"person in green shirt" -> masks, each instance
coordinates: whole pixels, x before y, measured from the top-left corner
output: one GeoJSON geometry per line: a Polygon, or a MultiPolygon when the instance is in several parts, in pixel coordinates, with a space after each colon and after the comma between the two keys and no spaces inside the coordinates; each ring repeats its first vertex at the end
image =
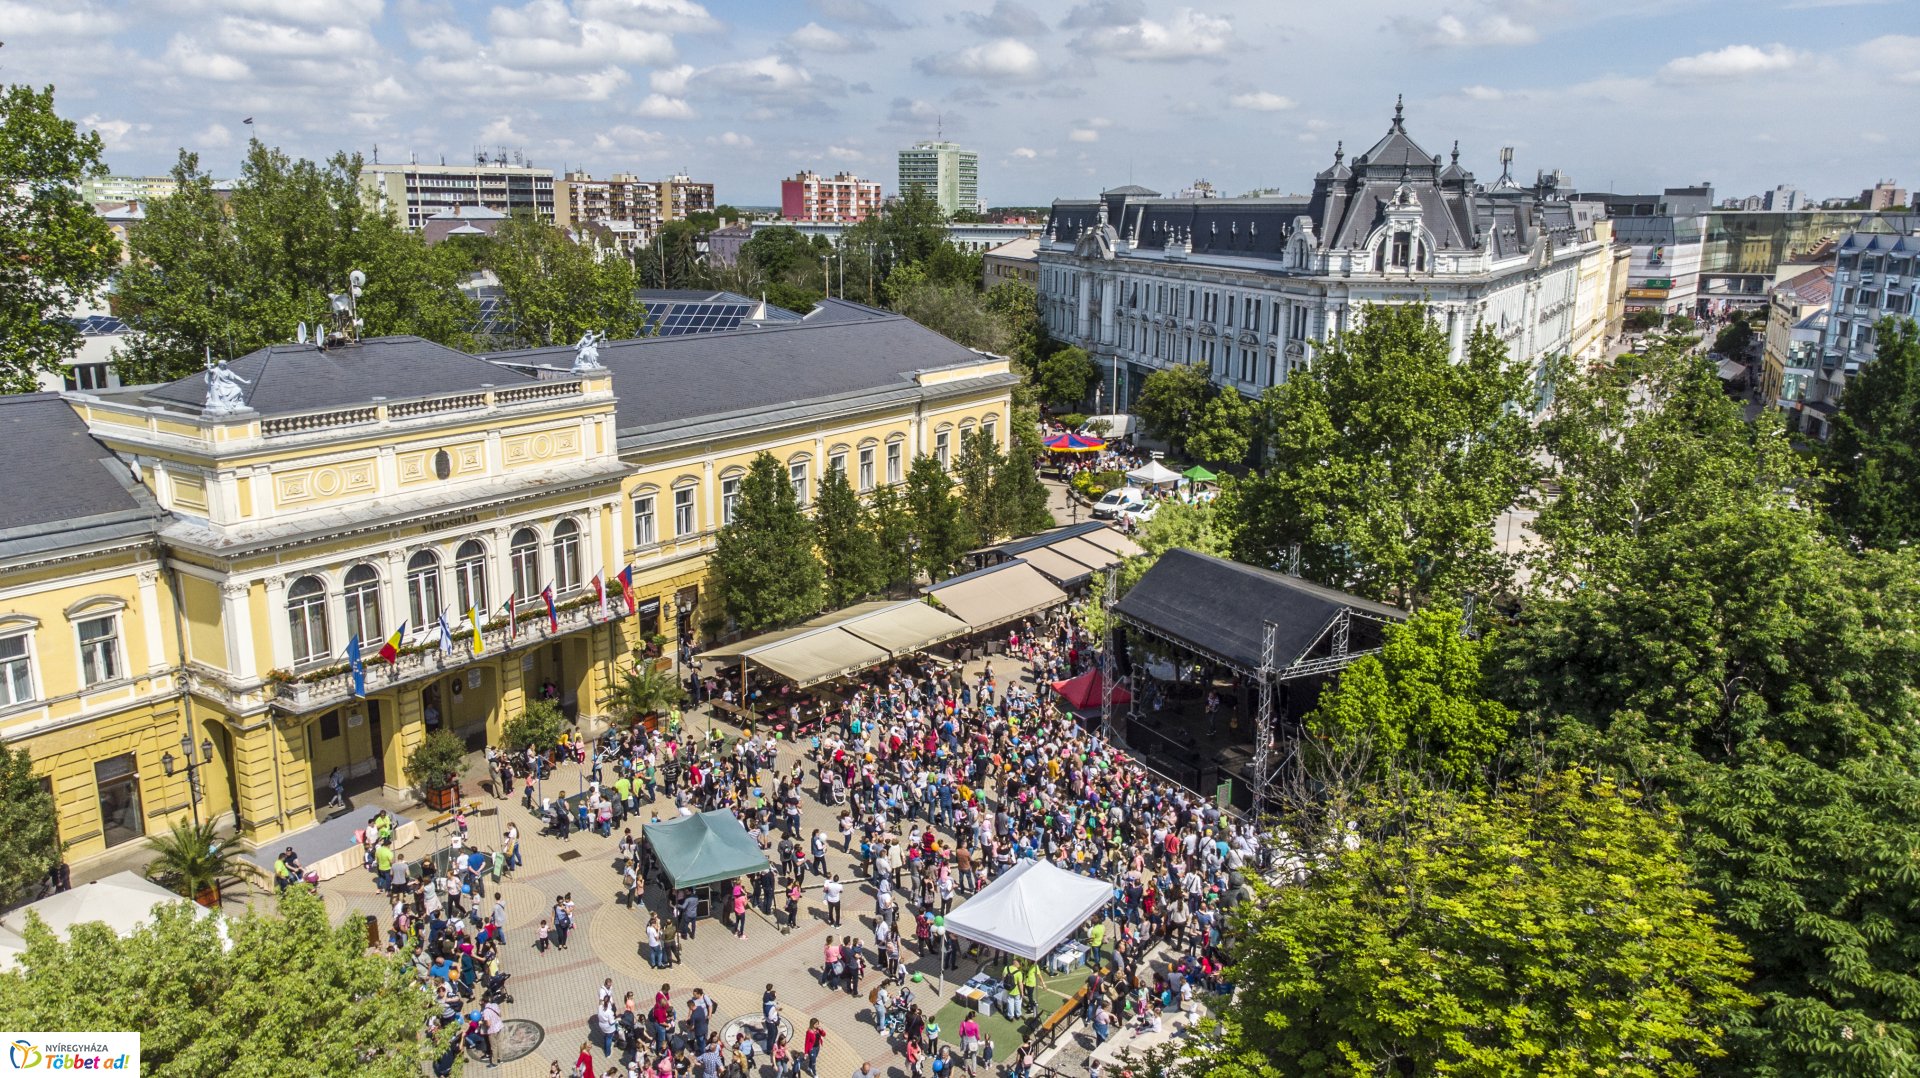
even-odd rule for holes
{"type": "Polygon", "coordinates": [[[1101,968],[1103,962],[1102,949],[1106,932],[1105,921],[1103,917],[1095,920],[1088,930],[1087,941],[1089,949],[1088,959],[1091,966],[1097,970],[1101,968]]]}
{"type": "Polygon", "coordinates": [[[614,786],[617,796],[616,817],[617,824],[625,815],[634,811],[633,799],[634,789],[634,781],[623,773],[615,782],[614,786]]]}
{"type": "Polygon", "coordinates": [[[392,846],[383,839],[375,852],[376,876],[379,890],[384,893],[391,890],[394,854],[392,846]]]}
{"type": "Polygon", "coordinates": [[[1023,993],[1022,988],[1023,974],[1017,958],[1010,958],[1004,971],[1002,980],[1010,1005],[1010,1018],[1018,1019],[1024,1016],[1025,1010],[1022,1004],[1023,993]]]}

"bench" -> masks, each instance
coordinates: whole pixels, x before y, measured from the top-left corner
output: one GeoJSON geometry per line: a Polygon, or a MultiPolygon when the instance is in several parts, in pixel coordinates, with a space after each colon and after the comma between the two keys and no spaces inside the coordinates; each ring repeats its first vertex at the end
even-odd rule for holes
{"type": "Polygon", "coordinates": [[[1036,1044],[1042,1049],[1051,1047],[1057,1039],[1062,1028],[1069,1024],[1084,1006],[1088,993],[1088,986],[1083,986],[1064,1002],[1060,1008],[1040,1024],[1029,1039],[1029,1043],[1036,1044]]]}

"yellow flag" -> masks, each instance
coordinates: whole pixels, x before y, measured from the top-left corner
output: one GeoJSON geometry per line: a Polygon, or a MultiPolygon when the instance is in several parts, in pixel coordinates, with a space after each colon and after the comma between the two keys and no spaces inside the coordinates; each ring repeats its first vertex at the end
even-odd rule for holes
{"type": "Polygon", "coordinates": [[[477,615],[476,607],[469,606],[468,617],[471,630],[471,651],[476,656],[484,653],[484,647],[481,628],[477,615]]]}

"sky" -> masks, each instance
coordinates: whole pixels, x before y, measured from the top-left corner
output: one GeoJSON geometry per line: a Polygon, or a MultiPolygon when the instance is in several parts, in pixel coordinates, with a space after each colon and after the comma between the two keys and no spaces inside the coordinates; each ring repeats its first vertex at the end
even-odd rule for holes
{"type": "Polygon", "coordinates": [[[721,202],[775,205],[781,180],[799,170],[850,171],[895,189],[894,151],[940,132],[980,154],[981,196],[990,205],[1035,205],[1133,182],[1171,193],[1203,177],[1226,195],[1263,187],[1303,193],[1341,140],[1356,155],[1386,132],[1396,95],[1405,94],[1407,131],[1430,153],[1447,153],[1457,138],[1464,165],[1491,183],[1501,146],[1515,146],[1515,176],[1558,167],[1582,189],[1644,192],[1709,180],[1726,197],[1793,183],[1818,198],[1854,194],[1881,177],[1920,187],[1920,0],[1338,0],[1089,0],[954,0],[943,3],[830,0],[0,0],[0,83],[55,84],[60,111],[102,133],[114,172],[162,173],[186,147],[218,176],[234,173],[249,132],[298,156],[348,149],[382,160],[468,160],[476,148],[520,154],[541,167],[661,177],[680,171],[715,182],[721,202]]]}

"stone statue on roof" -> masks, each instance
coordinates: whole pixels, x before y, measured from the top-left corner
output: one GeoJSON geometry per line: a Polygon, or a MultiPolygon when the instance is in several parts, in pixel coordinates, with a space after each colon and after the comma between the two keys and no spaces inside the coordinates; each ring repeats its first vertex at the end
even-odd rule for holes
{"type": "Polygon", "coordinates": [[[248,410],[244,387],[250,383],[232,371],[225,360],[215,364],[211,362],[210,358],[205,374],[207,390],[202,412],[206,416],[224,416],[248,410]]]}
{"type": "Polygon", "coordinates": [[[576,344],[576,353],[571,369],[574,374],[601,369],[598,345],[607,339],[605,334],[589,329],[576,344]]]}

